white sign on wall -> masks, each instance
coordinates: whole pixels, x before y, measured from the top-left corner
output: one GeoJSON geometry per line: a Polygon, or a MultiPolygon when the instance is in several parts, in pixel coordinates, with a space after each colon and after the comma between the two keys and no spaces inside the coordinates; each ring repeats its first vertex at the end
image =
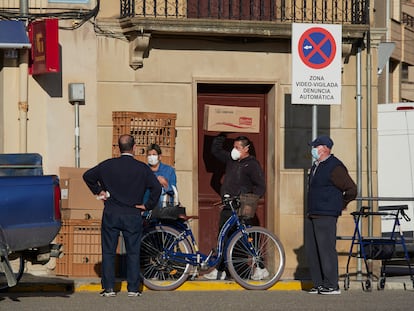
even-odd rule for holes
{"type": "Polygon", "coordinates": [[[322,105],[341,104],[341,77],[342,25],[320,24],[304,24],[292,23],[292,104],[301,104],[322,105]]]}

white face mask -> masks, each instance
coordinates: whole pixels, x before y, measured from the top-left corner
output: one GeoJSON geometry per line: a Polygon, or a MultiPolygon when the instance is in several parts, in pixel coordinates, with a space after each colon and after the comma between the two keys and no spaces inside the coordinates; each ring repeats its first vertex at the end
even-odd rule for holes
{"type": "Polygon", "coordinates": [[[233,148],[231,152],[231,155],[232,159],[236,161],[237,160],[239,160],[241,155],[240,151],[235,148],[233,148]]]}
{"type": "Polygon", "coordinates": [[[152,166],[153,166],[157,165],[159,161],[158,159],[158,155],[149,155],[147,156],[148,164],[152,166]]]}
{"type": "Polygon", "coordinates": [[[313,158],[316,160],[317,160],[321,157],[320,156],[318,152],[318,149],[314,147],[314,148],[311,149],[311,153],[313,158]]]}

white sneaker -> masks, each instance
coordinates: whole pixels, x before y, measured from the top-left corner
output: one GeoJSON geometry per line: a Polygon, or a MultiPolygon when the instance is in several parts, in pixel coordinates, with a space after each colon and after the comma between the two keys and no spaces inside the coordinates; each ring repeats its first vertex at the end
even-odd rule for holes
{"type": "Polygon", "coordinates": [[[267,269],[265,268],[256,267],[255,271],[251,278],[253,279],[251,280],[261,280],[269,276],[269,273],[267,269]]]}
{"type": "Polygon", "coordinates": [[[215,269],[210,272],[211,273],[205,274],[204,273],[203,277],[210,280],[225,280],[226,276],[226,272],[224,271],[219,271],[216,269],[215,269]]]}
{"type": "Polygon", "coordinates": [[[100,296],[103,297],[115,297],[116,295],[116,293],[112,290],[114,289],[104,289],[101,293],[100,291],[100,296]]]}
{"type": "Polygon", "coordinates": [[[138,292],[128,292],[127,296],[130,297],[138,297],[142,296],[142,293],[137,291],[138,292]]]}

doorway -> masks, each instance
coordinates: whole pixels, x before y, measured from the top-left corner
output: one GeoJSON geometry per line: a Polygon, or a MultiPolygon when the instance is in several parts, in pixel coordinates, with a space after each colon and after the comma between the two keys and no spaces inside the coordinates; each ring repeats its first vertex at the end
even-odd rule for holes
{"type": "MultiPolygon", "coordinates": [[[[252,141],[253,147],[251,150],[261,165],[266,175],[267,135],[267,94],[272,86],[266,85],[255,85],[211,84],[198,84],[197,89],[198,143],[198,188],[199,242],[200,252],[209,253],[211,249],[215,247],[218,233],[218,224],[220,211],[219,207],[213,204],[221,201],[220,194],[220,187],[224,172],[224,165],[214,158],[210,151],[213,138],[220,133],[203,130],[204,110],[204,105],[211,105],[232,106],[243,107],[256,107],[260,108],[260,129],[259,133],[227,133],[227,137],[224,148],[230,152],[232,148],[234,138],[241,135],[247,136],[252,141]]],[[[257,211],[257,215],[262,226],[266,225],[266,193],[265,197],[260,200],[257,211]]]]}

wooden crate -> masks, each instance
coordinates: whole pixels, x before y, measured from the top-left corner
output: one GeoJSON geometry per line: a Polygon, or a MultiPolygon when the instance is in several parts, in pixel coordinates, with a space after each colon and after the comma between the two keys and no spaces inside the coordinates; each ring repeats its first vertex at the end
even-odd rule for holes
{"type": "Polygon", "coordinates": [[[175,146],[176,130],[175,128],[176,114],[162,113],[139,112],[123,111],[116,111],[112,113],[113,123],[113,149],[112,153],[113,157],[119,156],[118,139],[121,134],[129,134],[134,136],[136,145],[135,154],[135,158],[146,163],[147,163],[146,154],[147,147],[151,144],[157,144],[161,147],[162,153],[162,162],[169,165],[174,166],[175,162],[175,146]]]}
{"type": "MultiPolygon", "coordinates": [[[[79,277],[101,277],[102,254],[101,247],[101,220],[93,219],[67,219],[62,221],[62,226],[60,231],[56,238],[57,242],[63,245],[63,249],[64,257],[56,259],[56,275],[79,277]]],[[[124,243],[122,237],[119,237],[117,252],[115,262],[115,273],[117,277],[121,276],[125,276],[125,254],[121,254],[121,245],[124,243]]]]}
{"type": "Polygon", "coordinates": [[[101,275],[101,264],[102,260],[101,251],[101,220],[81,220],[69,219],[63,221],[61,229],[57,237],[57,243],[63,244],[64,256],[56,260],[56,275],[83,277],[97,277],[101,275]]]}

